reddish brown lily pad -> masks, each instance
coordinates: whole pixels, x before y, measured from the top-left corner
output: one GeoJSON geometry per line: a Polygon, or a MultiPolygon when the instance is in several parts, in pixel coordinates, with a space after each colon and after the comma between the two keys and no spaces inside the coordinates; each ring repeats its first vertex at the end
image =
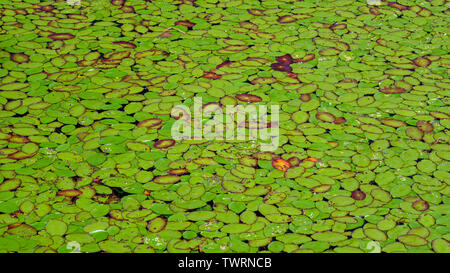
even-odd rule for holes
{"type": "Polygon", "coordinates": [[[218,69],[222,67],[223,67],[227,66],[225,67],[231,66],[229,65],[233,63],[232,62],[228,60],[225,61],[220,64],[216,66],[216,69],[218,69]]]}
{"type": "Polygon", "coordinates": [[[304,102],[307,102],[311,100],[311,95],[309,94],[303,94],[300,96],[300,100],[304,102]]]}
{"type": "Polygon", "coordinates": [[[40,8],[42,11],[49,12],[53,11],[55,8],[55,7],[51,5],[47,5],[45,6],[41,6],[40,8]]]}
{"type": "Polygon", "coordinates": [[[11,62],[12,61],[13,61],[17,63],[27,63],[29,60],[29,56],[23,53],[14,53],[10,55],[11,62]]]}
{"type": "Polygon", "coordinates": [[[301,160],[297,157],[294,156],[294,157],[289,158],[287,161],[289,162],[290,166],[294,166],[292,167],[298,166],[301,162],[301,160]]]}
{"type": "Polygon", "coordinates": [[[111,0],[111,4],[115,6],[121,6],[125,4],[125,0],[111,0]]]}
{"type": "Polygon", "coordinates": [[[262,98],[258,96],[249,94],[238,94],[235,96],[238,100],[246,102],[261,102],[262,100],[262,98]]]}
{"type": "Polygon", "coordinates": [[[75,38],[76,37],[72,34],[68,33],[55,33],[48,36],[48,37],[54,40],[67,40],[75,38]]]}
{"type": "Polygon", "coordinates": [[[273,70],[284,72],[290,72],[288,73],[292,72],[292,67],[291,67],[288,65],[280,63],[274,63],[270,65],[273,70]]]}
{"type": "Polygon", "coordinates": [[[290,78],[297,79],[298,81],[298,74],[290,72],[286,73],[286,76],[290,78]]]}
{"type": "Polygon", "coordinates": [[[418,211],[426,211],[429,207],[429,205],[427,201],[423,200],[419,200],[415,201],[412,205],[413,208],[418,211]]]}
{"type": "Polygon", "coordinates": [[[299,19],[291,15],[284,15],[286,16],[282,16],[277,19],[277,22],[282,23],[290,23],[295,22],[299,19]]]}
{"type": "Polygon", "coordinates": [[[125,41],[116,41],[112,43],[119,45],[124,48],[129,48],[133,49],[137,47],[134,43],[125,41]]]}
{"type": "Polygon", "coordinates": [[[328,27],[332,30],[342,30],[347,28],[347,25],[343,23],[341,24],[333,24],[328,27]]]}
{"type": "Polygon", "coordinates": [[[175,140],[171,139],[162,139],[164,140],[159,140],[154,143],[153,147],[159,149],[165,149],[170,147],[174,145],[175,144],[175,140]]]}
{"type": "Polygon", "coordinates": [[[346,122],[346,121],[345,117],[339,117],[335,119],[334,123],[337,124],[341,124],[346,122]]]}
{"type": "Polygon", "coordinates": [[[265,10],[257,9],[247,9],[248,13],[249,13],[256,16],[265,16],[264,11],[265,10]]]}
{"type": "Polygon", "coordinates": [[[277,57],[276,60],[279,63],[284,65],[288,65],[292,63],[293,63],[293,59],[290,54],[285,54],[285,55],[277,57]]]}
{"type": "Polygon", "coordinates": [[[366,198],[366,194],[363,191],[359,190],[354,190],[351,195],[353,199],[358,200],[363,200],[366,198]]]}
{"type": "Polygon", "coordinates": [[[428,122],[423,120],[419,120],[416,124],[416,125],[418,128],[420,130],[424,132],[429,133],[433,131],[434,127],[431,123],[428,122]]]}
{"type": "Polygon", "coordinates": [[[406,126],[406,123],[400,120],[392,119],[384,119],[380,120],[380,122],[385,125],[388,126],[395,128],[400,128],[398,127],[406,126]]]}
{"type": "Polygon", "coordinates": [[[431,63],[431,62],[428,58],[424,57],[418,57],[413,60],[414,64],[420,67],[426,67],[430,65],[431,63]]]}
{"type": "Polygon", "coordinates": [[[162,33],[159,37],[164,38],[172,37],[174,35],[169,32],[165,31],[163,32],[162,33]]]}
{"type": "Polygon", "coordinates": [[[373,7],[369,9],[369,12],[374,15],[379,15],[383,14],[379,11],[378,7],[373,7]]]}
{"type": "Polygon", "coordinates": [[[162,121],[161,119],[157,118],[153,118],[149,119],[143,120],[138,123],[137,127],[143,127],[150,128],[155,127],[161,125],[162,121]]]}
{"type": "Polygon", "coordinates": [[[315,58],[315,54],[311,54],[313,53],[309,54],[306,54],[304,57],[300,58],[294,59],[294,63],[302,63],[311,61],[315,58]]]}
{"type": "Polygon", "coordinates": [[[409,10],[410,8],[411,7],[400,4],[396,2],[388,2],[388,6],[389,6],[396,9],[403,11],[404,10],[409,10]]]}
{"type": "Polygon", "coordinates": [[[101,61],[109,60],[108,61],[117,61],[121,60],[130,56],[130,51],[121,51],[117,52],[110,52],[104,55],[105,59],[101,61]]]}
{"type": "Polygon", "coordinates": [[[403,88],[395,87],[384,87],[380,89],[380,91],[386,94],[393,94],[404,93],[407,91],[403,88]]]}
{"type": "Polygon", "coordinates": [[[24,9],[15,9],[16,14],[25,15],[29,13],[24,9]]]}
{"type": "Polygon", "coordinates": [[[134,13],[135,11],[133,6],[122,6],[120,9],[125,13],[134,13]]]}
{"type": "Polygon", "coordinates": [[[386,46],[386,40],[381,38],[380,38],[376,40],[376,43],[381,46],[386,46]]]}
{"type": "Polygon", "coordinates": [[[193,23],[189,21],[177,21],[176,20],[175,25],[180,25],[184,26],[188,28],[193,28],[191,27],[195,26],[195,23],[193,23]]]}
{"type": "Polygon", "coordinates": [[[205,72],[202,76],[203,78],[214,79],[219,79],[223,76],[218,74],[217,73],[211,72],[205,72]]]}

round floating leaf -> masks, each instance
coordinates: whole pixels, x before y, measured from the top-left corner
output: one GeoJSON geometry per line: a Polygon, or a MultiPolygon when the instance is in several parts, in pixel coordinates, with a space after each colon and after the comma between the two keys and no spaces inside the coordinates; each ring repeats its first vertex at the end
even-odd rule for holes
{"type": "Polygon", "coordinates": [[[100,153],[96,153],[90,156],[86,159],[88,163],[94,166],[96,166],[100,165],[104,162],[106,161],[106,156],[104,154],[100,153]]]}
{"type": "Polygon", "coordinates": [[[223,232],[232,234],[233,233],[241,233],[246,232],[249,230],[251,226],[246,224],[227,224],[229,225],[225,225],[221,230],[223,232]]]}
{"type": "Polygon", "coordinates": [[[131,249],[130,248],[126,243],[122,243],[110,240],[106,240],[106,241],[99,242],[98,245],[100,248],[102,250],[108,253],[126,253],[130,252],[131,249]]]}
{"type": "Polygon", "coordinates": [[[386,234],[382,231],[378,229],[374,228],[368,228],[364,229],[364,234],[369,238],[372,240],[377,241],[386,241],[388,238],[386,234]]]}
{"type": "Polygon", "coordinates": [[[180,181],[180,177],[176,175],[163,175],[154,178],[153,182],[159,184],[172,184],[176,183],[180,181]]]}
{"type": "Polygon", "coordinates": [[[0,192],[6,192],[11,191],[18,188],[21,185],[22,181],[18,179],[10,179],[3,181],[0,185],[0,192]]]}
{"type": "Polygon", "coordinates": [[[165,228],[167,224],[167,220],[161,217],[159,217],[150,221],[147,225],[147,230],[153,233],[157,233],[164,229],[165,228]]]}
{"type": "Polygon", "coordinates": [[[427,243],[427,241],[423,238],[417,235],[409,234],[405,235],[402,235],[398,237],[399,242],[400,242],[408,246],[419,246],[426,245],[427,243]]]}
{"type": "Polygon", "coordinates": [[[347,239],[347,236],[344,235],[339,233],[330,231],[325,231],[327,232],[321,232],[311,235],[311,237],[315,240],[323,242],[333,242],[333,243],[342,241],[347,239]]]}
{"type": "Polygon", "coordinates": [[[60,220],[56,219],[53,219],[49,221],[46,226],[46,230],[50,235],[55,236],[60,236],[64,235],[67,231],[68,227],[66,223],[60,220]]]}
{"type": "Polygon", "coordinates": [[[433,250],[437,253],[449,253],[450,251],[450,244],[447,240],[440,238],[433,240],[432,245],[433,250]]]}

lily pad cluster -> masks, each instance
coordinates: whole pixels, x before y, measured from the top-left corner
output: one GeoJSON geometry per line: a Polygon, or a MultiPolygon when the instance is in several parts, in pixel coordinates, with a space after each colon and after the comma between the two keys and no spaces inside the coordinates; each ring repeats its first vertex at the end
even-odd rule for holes
{"type": "Polygon", "coordinates": [[[0,252],[237,252],[241,253],[270,252],[450,252],[449,126],[450,122],[448,66],[450,62],[448,38],[449,8],[446,0],[340,1],[278,1],[84,0],[78,1],[0,0],[0,232],[0,252]],[[173,140],[170,129],[178,117],[171,116],[172,107],[182,104],[192,108],[194,97],[201,97],[204,104],[229,105],[280,105],[280,143],[274,152],[261,152],[257,141],[213,140],[173,140]]]}

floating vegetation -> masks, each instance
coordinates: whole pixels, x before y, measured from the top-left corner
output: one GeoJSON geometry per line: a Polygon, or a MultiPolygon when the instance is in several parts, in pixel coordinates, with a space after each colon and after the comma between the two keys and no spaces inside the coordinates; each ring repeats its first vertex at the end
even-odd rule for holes
{"type": "MultiPolygon", "coordinates": [[[[0,252],[149,252],[261,253],[268,252],[371,252],[376,245],[380,252],[426,252],[449,253],[450,169],[450,122],[448,66],[450,62],[448,37],[449,9],[446,0],[415,1],[411,0],[268,1],[76,0],[0,0],[0,244],[0,252]],[[171,111],[180,104],[194,111],[194,98],[201,98],[205,108],[216,110],[223,106],[279,105],[279,123],[267,121],[262,128],[279,127],[279,145],[272,151],[260,151],[260,140],[202,139],[173,140],[170,130],[175,121],[192,119],[187,111],[172,116],[171,111]]],[[[210,120],[201,116],[193,122],[193,130],[210,120]]],[[[249,122],[238,124],[245,132],[255,128],[249,122]]]]}

